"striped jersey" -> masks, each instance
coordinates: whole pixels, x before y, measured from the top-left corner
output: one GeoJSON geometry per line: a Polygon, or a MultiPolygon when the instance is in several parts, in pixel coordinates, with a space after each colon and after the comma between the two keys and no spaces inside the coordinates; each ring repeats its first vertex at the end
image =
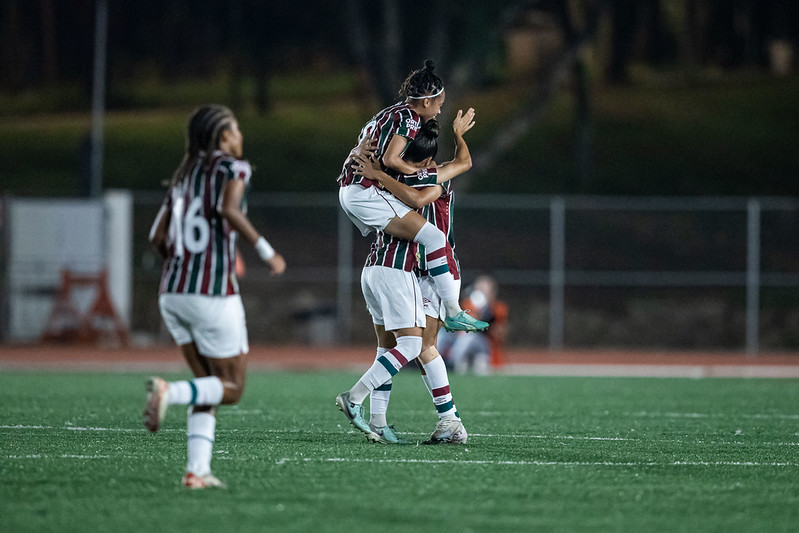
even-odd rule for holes
{"type": "MultiPolygon", "coordinates": [[[[387,149],[391,139],[395,135],[405,137],[408,143],[414,139],[421,126],[421,118],[407,102],[399,102],[380,111],[363,127],[359,135],[357,146],[365,139],[370,138],[377,141],[377,150],[376,155],[381,161],[387,149]]],[[[354,183],[367,187],[374,185],[373,181],[358,175],[354,175],[351,158],[348,156],[343,166],[341,173],[338,178],[339,186],[346,186],[354,183]]]]}
{"type": "Polygon", "coordinates": [[[396,237],[378,230],[374,241],[371,246],[369,254],[363,267],[378,266],[383,266],[403,270],[409,272],[413,272],[417,265],[417,243],[396,237]]]}
{"type": "MultiPolygon", "coordinates": [[[[419,259],[417,252],[419,247],[417,243],[396,237],[378,230],[375,240],[372,244],[364,266],[383,266],[412,272],[417,268],[419,259]]],[[[400,176],[400,180],[413,187],[425,187],[436,184],[437,173],[435,168],[419,170],[416,174],[409,176],[400,176]]],[[[386,191],[382,194],[390,194],[386,191]]]]}
{"type": "MultiPolygon", "coordinates": [[[[223,187],[228,181],[243,180],[248,187],[252,171],[250,164],[216,150],[209,159],[201,158],[181,182],[170,188],[164,201],[164,206],[171,215],[167,245],[167,256],[163,268],[159,294],[170,293],[222,296],[238,294],[239,288],[235,270],[235,246],[237,234],[220,214],[223,187]]],[[[240,208],[246,213],[246,191],[240,208]]]]}
{"type": "MultiPolygon", "coordinates": [[[[447,257],[447,262],[455,279],[460,279],[460,267],[454,249],[455,247],[452,206],[454,199],[454,191],[452,187],[452,180],[437,185],[443,188],[444,192],[433,202],[417,210],[429,222],[446,235],[448,245],[446,249],[447,257]]],[[[425,172],[421,171],[414,175],[401,177],[401,181],[410,186],[414,187],[436,185],[436,178],[435,169],[429,169],[425,172]],[[433,176],[432,182],[428,176],[433,176]]],[[[424,246],[419,244],[418,257],[418,267],[420,272],[425,273],[427,269],[424,246]]]]}

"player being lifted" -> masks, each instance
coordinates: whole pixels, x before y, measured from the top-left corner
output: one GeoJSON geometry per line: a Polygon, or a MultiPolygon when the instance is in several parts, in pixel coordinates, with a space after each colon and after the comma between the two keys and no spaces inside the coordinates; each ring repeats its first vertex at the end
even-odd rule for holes
{"type": "MultiPolygon", "coordinates": [[[[446,235],[390,193],[375,186],[375,182],[364,176],[355,174],[353,167],[354,153],[350,153],[337,180],[340,186],[339,197],[342,208],[364,236],[373,231],[379,231],[395,237],[424,245],[428,269],[441,297],[446,313],[444,325],[448,331],[481,331],[488,327],[487,323],[473,318],[459,307],[459,288],[448,264],[449,251],[446,235]]],[[[400,94],[403,100],[380,111],[361,130],[358,146],[374,144],[376,148],[376,157],[386,171],[401,174],[414,174],[417,169],[402,158],[408,143],[414,139],[422,124],[438,115],[445,100],[443,82],[434,72],[433,61],[427,60],[424,67],[411,73],[401,85],[400,94]]]]}
{"type": "MultiPolygon", "coordinates": [[[[426,168],[435,165],[434,159],[438,149],[439,124],[434,118],[424,124],[416,138],[409,145],[404,158],[419,169],[415,174],[401,176],[398,181],[377,169],[374,163],[361,156],[357,156],[356,173],[364,175],[389,190],[404,203],[419,210],[428,221],[446,234],[453,255],[448,259],[460,291],[460,267],[454,252],[455,244],[452,223],[452,211],[454,196],[452,177],[471,169],[471,156],[463,134],[474,126],[474,109],[470,108],[464,115],[459,111],[453,123],[453,131],[456,143],[454,160],[437,166],[438,179],[434,181],[428,180],[426,168]]],[[[446,366],[436,346],[437,337],[445,316],[445,310],[426,265],[424,252],[420,249],[417,272],[426,318],[422,348],[419,358],[423,380],[432,397],[439,419],[435,430],[425,444],[461,444],[466,442],[468,436],[454,403],[450,388],[446,366]]],[[[390,395],[391,387],[390,383],[375,390],[371,395],[370,412],[370,426],[374,426],[375,408],[384,421],[390,395]]]]}
{"type": "Polygon", "coordinates": [[[215,432],[217,405],[237,404],[244,390],[248,339],[244,313],[235,271],[236,243],[238,233],[252,245],[274,275],[285,271],[285,261],[255,229],[246,215],[245,193],[251,177],[251,165],[242,158],[243,138],[234,114],[224,106],[210,105],[195,110],[189,120],[185,157],[172,178],[166,197],[151,229],[150,240],[165,259],[159,292],[159,308],[168,330],[180,348],[194,376],[194,380],[169,382],[153,376],[147,382],[147,399],[143,423],[152,432],[158,431],[169,404],[189,405],[187,425],[188,441],[188,463],[181,483],[190,488],[225,487],[212,473],[210,465],[215,432]]]}
{"type": "MultiPolygon", "coordinates": [[[[434,347],[441,301],[432,282],[424,295],[413,272],[417,267],[417,255],[414,243],[379,232],[362,273],[362,287],[369,312],[372,316],[378,344],[376,361],[352,389],[336,397],[336,403],[355,427],[366,433],[370,439],[384,443],[401,443],[400,439],[386,421],[386,414],[393,376],[408,362],[420,355],[426,377],[425,382],[430,391],[440,419],[435,432],[426,443],[466,443],[467,435],[454,406],[445,365],[434,347]],[[367,424],[363,416],[362,402],[369,393],[371,397],[370,420],[367,424]],[[425,313],[428,328],[432,331],[432,341],[426,327],[424,331],[427,344],[423,350],[422,328],[425,324],[425,313]]],[[[426,122],[416,138],[408,146],[403,157],[415,171],[400,178],[421,187],[418,191],[400,183],[380,170],[377,163],[356,154],[354,166],[355,173],[392,188],[409,205],[419,209],[433,202],[448,188],[449,180],[471,168],[471,157],[462,135],[473,126],[474,111],[470,109],[465,115],[459,111],[453,123],[457,146],[454,160],[439,167],[431,166],[437,149],[438,123],[434,119],[426,122]]],[[[447,199],[435,212],[449,219],[449,204],[447,199]],[[440,212],[441,206],[446,206],[446,213],[440,212]]],[[[459,289],[460,278],[454,256],[449,256],[451,263],[456,265],[452,275],[459,289]]],[[[440,224],[450,230],[448,222],[440,224]]],[[[430,215],[434,221],[439,216],[430,215]]]]}

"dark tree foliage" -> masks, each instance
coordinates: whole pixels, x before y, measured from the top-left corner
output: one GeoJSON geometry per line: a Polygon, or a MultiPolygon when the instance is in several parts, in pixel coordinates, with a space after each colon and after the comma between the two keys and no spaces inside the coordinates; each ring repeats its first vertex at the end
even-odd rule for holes
{"type": "MultiPolygon", "coordinates": [[[[438,61],[445,75],[458,70],[469,83],[478,83],[501,57],[501,36],[513,14],[528,7],[560,14],[570,11],[591,12],[596,4],[605,3],[610,30],[608,57],[604,59],[606,77],[612,82],[625,82],[631,61],[659,64],[673,62],[728,68],[767,66],[769,44],[777,38],[799,46],[799,2],[788,0],[504,0],[489,2],[482,0],[347,0],[338,3],[325,0],[174,0],[169,2],[108,0],[110,13],[108,73],[113,82],[153,73],[166,79],[208,75],[226,64],[238,75],[254,76],[259,84],[261,106],[268,107],[267,81],[274,70],[312,66],[322,59],[349,67],[360,66],[383,101],[391,98],[403,76],[429,56],[438,61]]],[[[86,83],[91,79],[95,0],[1,0],[0,5],[0,83],[3,90],[19,90],[67,81],[86,83]]],[[[563,26],[566,33],[576,29],[563,26]]]]}

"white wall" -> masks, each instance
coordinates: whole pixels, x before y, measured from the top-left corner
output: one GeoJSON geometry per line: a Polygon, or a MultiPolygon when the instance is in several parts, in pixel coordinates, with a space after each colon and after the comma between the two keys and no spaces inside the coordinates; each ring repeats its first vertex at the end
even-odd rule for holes
{"type": "MultiPolygon", "coordinates": [[[[109,272],[109,286],[114,307],[125,322],[129,324],[131,305],[132,201],[130,193],[125,191],[110,191],[102,200],[84,199],[32,199],[12,198],[7,200],[8,248],[7,261],[8,315],[7,334],[10,341],[31,341],[39,338],[51,312],[61,280],[61,273],[65,268],[77,273],[96,273],[107,267],[109,272]]],[[[95,298],[95,292],[77,291],[75,305],[83,313],[95,298]]]]}

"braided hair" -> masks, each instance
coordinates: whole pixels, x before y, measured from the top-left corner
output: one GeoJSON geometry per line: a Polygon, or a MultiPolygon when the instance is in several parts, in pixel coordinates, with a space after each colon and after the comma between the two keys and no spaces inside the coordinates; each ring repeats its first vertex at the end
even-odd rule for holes
{"type": "Polygon", "coordinates": [[[181,182],[201,157],[210,157],[211,153],[218,148],[224,131],[228,130],[235,119],[233,112],[225,106],[212,104],[200,107],[191,114],[188,125],[184,157],[181,163],[173,175],[170,183],[171,187],[181,182]]]}
{"type": "Polygon", "coordinates": [[[440,123],[435,119],[430,119],[422,125],[419,131],[415,137],[408,145],[403,155],[403,159],[409,162],[416,163],[423,161],[429,157],[433,158],[437,155],[438,144],[437,139],[440,132],[440,123]]]}
{"type": "Polygon", "coordinates": [[[402,84],[399,91],[399,96],[403,99],[418,99],[427,97],[439,93],[443,90],[443,83],[440,77],[433,72],[435,67],[432,60],[425,60],[423,68],[411,72],[402,84]]]}

